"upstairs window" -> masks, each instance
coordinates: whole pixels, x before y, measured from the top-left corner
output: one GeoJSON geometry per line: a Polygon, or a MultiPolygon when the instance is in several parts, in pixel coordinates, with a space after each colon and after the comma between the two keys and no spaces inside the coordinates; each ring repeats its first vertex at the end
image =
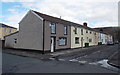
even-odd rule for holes
{"type": "Polygon", "coordinates": [[[67,35],[67,26],[64,26],[64,35],[67,35]]]}
{"type": "Polygon", "coordinates": [[[81,29],[81,35],[83,35],[83,29],[81,29]]]}
{"type": "Polygon", "coordinates": [[[12,29],[10,29],[9,33],[12,33],[12,29]]]}
{"type": "Polygon", "coordinates": [[[4,33],[7,33],[7,29],[5,27],[4,29],[4,33]]]}
{"type": "Polygon", "coordinates": [[[51,33],[54,34],[56,33],[56,24],[55,23],[51,23],[50,25],[51,33]]]}
{"type": "Polygon", "coordinates": [[[91,34],[92,34],[91,30],[90,33],[91,34]]]}
{"type": "Polygon", "coordinates": [[[75,33],[76,35],[77,33],[77,29],[76,27],[74,31],[75,33]]]}
{"type": "Polygon", "coordinates": [[[75,37],[75,44],[79,44],[79,37],[75,37]]]}
{"type": "Polygon", "coordinates": [[[86,30],[86,33],[88,33],[88,30],[86,30]]]}

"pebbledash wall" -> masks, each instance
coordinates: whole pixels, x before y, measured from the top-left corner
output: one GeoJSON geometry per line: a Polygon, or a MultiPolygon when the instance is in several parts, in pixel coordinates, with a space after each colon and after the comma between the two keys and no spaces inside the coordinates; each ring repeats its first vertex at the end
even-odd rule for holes
{"type": "Polygon", "coordinates": [[[89,43],[89,46],[96,45],[98,45],[98,42],[102,42],[104,44],[108,41],[112,40],[112,36],[111,36],[107,34],[101,33],[92,29],[92,28],[87,27],[87,23],[82,24],[84,25],[74,23],[69,21],[63,20],[60,18],[58,18],[47,15],[31,10],[30,10],[20,22],[19,25],[19,32],[15,33],[5,37],[5,46],[9,48],[25,49],[28,50],[38,50],[43,52],[47,51],[54,52],[54,51],[67,49],[83,47],[85,46],[85,43],[89,43]],[[51,24],[55,23],[55,33],[53,34],[51,34],[51,24]],[[64,34],[65,32],[65,26],[66,28],[66,34],[64,34]],[[54,38],[54,40],[50,39],[53,38],[54,38]]]}

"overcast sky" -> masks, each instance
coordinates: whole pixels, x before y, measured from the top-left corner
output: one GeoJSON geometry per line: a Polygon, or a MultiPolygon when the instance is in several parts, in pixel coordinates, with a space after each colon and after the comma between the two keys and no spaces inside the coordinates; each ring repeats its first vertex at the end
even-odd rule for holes
{"type": "Polygon", "coordinates": [[[0,22],[7,24],[11,26],[16,27],[18,28],[19,26],[18,24],[25,15],[30,9],[38,11],[42,13],[50,15],[56,17],[60,17],[61,15],[61,18],[70,21],[75,22],[81,24],[84,22],[87,22],[89,27],[93,27],[91,28],[98,27],[103,27],[118,26],[118,1],[120,0],[100,0],[99,2],[95,0],[2,0],[2,3],[0,5],[0,10],[3,12],[0,12],[0,22]]]}

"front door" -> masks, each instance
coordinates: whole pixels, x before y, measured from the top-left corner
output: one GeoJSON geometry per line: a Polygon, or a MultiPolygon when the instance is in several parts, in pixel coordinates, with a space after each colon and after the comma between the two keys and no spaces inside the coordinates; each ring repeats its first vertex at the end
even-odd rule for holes
{"type": "Polygon", "coordinates": [[[55,37],[51,37],[51,52],[54,52],[55,48],[55,37]]]}
{"type": "Polygon", "coordinates": [[[81,37],[81,47],[83,47],[83,37],[81,37]]]}

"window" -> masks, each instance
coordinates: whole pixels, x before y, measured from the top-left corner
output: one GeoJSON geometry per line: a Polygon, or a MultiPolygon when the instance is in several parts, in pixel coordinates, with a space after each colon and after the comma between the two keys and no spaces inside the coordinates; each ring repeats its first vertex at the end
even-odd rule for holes
{"type": "Polygon", "coordinates": [[[50,25],[51,31],[51,33],[55,34],[56,32],[56,24],[55,23],[51,23],[50,25]]]}
{"type": "Polygon", "coordinates": [[[4,30],[5,34],[7,31],[7,29],[5,27],[4,30]]]}
{"type": "Polygon", "coordinates": [[[10,29],[9,33],[13,32],[12,31],[12,29],[10,29]]]}
{"type": "Polygon", "coordinates": [[[75,44],[79,44],[79,37],[75,37],[75,44]]]}
{"type": "Polygon", "coordinates": [[[17,39],[15,37],[14,41],[15,45],[17,43],[17,39]]]}
{"type": "Polygon", "coordinates": [[[103,38],[102,41],[103,43],[103,38]]]}
{"type": "Polygon", "coordinates": [[[94,34],[96,35],[96,31],[94,34]]]}
{"type": "Polygon", "coordinates": [[[75,28],[74,32],[75,30],[75,34],[77,34],[77,28],[75,28]]]}
{"type": "Polygon", "coordinates": [[[81,37],[81,41],[83,41],[83,37],[81,37]]]}
{"type": "Polygon", "coordinates": [[[91,30],[90,33],[91,34],[92,34],[91,30]]]}
{"type": "Polygon", "coordinates": [[[67,35],[67,26],[64,26],[64,35],[67,35]]]}
{"type": "Polygon", "coordinates": [[[88,30],[86,30],[86,33],[88,33],[88,30]]]}
{"type": "Polygon", "coordinates": [[[83,35],[83,29],[81,29],[81,35],[83,35]]]}
{"type": "Polygon", "coordinates": [[[60,37],[59,40],[59,46],[62,46],[67,45],[67,38],[65,37],[60,37]]]}
{"type": "Polygon", "coordinates": [[[89,39],[89,42],[92,42],[92,39],[89,39]]]}

